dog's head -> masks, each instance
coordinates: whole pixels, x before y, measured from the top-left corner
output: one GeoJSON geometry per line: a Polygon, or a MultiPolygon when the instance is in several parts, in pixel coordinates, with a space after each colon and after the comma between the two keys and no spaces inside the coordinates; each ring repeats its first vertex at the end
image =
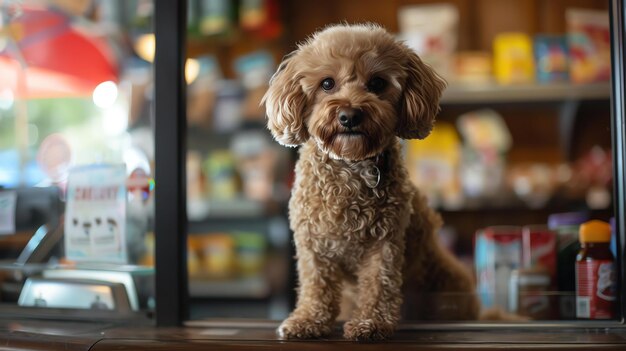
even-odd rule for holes
{"type": "Polygon", "coordinates": [[[285,146],[296,146],[313,137],[319,148],[334,158],[355,161],[375,156],[384,150],[396,136],[406,139],[424,138],[431,132],[439,106],[439,100],[446,83],[410,49],[379,26],[369,25],[338,25],[329,27],[315,34],[285,58],[272,78],[268,90],[263,99],[268,120],[268,127],[277,141],[285,146]]]}

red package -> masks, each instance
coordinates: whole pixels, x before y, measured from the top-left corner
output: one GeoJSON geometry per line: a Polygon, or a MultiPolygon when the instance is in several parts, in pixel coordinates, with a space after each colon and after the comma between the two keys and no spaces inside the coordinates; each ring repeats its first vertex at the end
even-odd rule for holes
{"type": "Polygon", "coordinates": [[[553,287],[556,281],[556,262],[557,258],[556,254],[557,238],[556,233],[552,232],[546,226],[538,225],[533,226],[524,226],[522,230],[522,245],[523,266],[528,269],[544,271],[550,276],[550,286],[553,287]]]}

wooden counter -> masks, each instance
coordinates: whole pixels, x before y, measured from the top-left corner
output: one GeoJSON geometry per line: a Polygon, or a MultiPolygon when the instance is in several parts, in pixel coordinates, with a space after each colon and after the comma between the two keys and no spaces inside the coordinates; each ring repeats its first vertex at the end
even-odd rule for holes
{"type": "Polygon", "coordinates": [[[192,326],[177,328],[158,328],[150,326],[136,326],[96,322],[74,322],[23,320],[0,320],[0,350],[156,350],[296,350],[300,351],[319,350],[468,350],[626,350],[626,327],[605,327],[600,324],[591,328],[574,326],[565,328],[547,325],[529,327],[517,325],[504,326],[472,325],[403,325],[392,339],[382,343],[357,343],[341,340],[340,325],[329,339],[309,341],[277,341],[274,332],[277,322],[252,322],[217,320],[201,323],[191,323],[192,326]]]}

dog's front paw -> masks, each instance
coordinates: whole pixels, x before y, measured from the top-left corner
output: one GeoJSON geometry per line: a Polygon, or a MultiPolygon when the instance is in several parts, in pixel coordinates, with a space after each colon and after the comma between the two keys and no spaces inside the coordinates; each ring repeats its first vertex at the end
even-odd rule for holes
{"type": "Polygon", "coordinates": [[[394,331],[394,326],[390,324],[372,320],[373,319],[354,319],[344,323],[344,338],[357,341],[378,341],[386,339],[392,335],[394,331]]]}
{"type": "Polygon", "coordinates": [[[282,339],[307,339],[318,338],[330,334],[331,328],[322,322],[311,319],[294,317],[289,317],[277,328],[277,335],[282,339]]]}

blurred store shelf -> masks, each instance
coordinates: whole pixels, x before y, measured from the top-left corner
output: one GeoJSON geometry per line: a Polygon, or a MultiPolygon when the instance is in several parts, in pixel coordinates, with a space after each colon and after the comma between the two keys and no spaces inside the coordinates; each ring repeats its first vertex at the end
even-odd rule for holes
{"type": "Polygon", "coordinates": [[[551,101],[582,100],[601,100],[610,98],[610,84],[607,82],[588,84],[581,84],[577,85],[568,83],[536,84],[502,85],[494,83],[462,83],[452,82],[444,92],[441,103],[444,104],[472,104],[488,102],[491,103],[509,103],[551,101]]]}
{"type": "Polygon", "coordinates": [[[265,207],[263,203],[243,198],[238,199],[218,200],[209,200],[193,201],[188,204],[188,216],[191,221],[200,221],[210,219],[219,219],[232,218],[243,219],[253,219],[261,217],[265,214],[265,207]]]}
{"type": "Polygon", "coordinates": [[[262,276],[254,276],[250,277],[228,280],[211,280],[191,279],[189,283],[189,293],[191,298],[239,298],[260,299],[268,297],[271,291],[269,281],[262,276]]]}

